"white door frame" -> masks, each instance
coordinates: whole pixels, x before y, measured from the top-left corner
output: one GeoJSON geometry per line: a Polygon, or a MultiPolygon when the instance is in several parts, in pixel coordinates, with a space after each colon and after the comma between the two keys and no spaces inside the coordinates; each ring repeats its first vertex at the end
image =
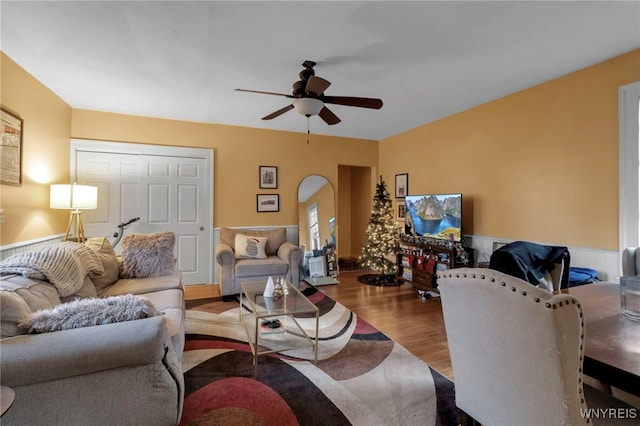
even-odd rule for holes
{"type": "Polygon", "coordinates": [[[640,209],[639,172],[640,161],[639,152],[639,115],[640,81],[619,87],[619,253],[621,254],[625,247],[636,247],[640,245],[639,226],[640,209]]]}
{"type": "Polygon", "coordinates": [[[213,192],[214,184],[213,180],[214,174],[213,168],[214,153],[213,149],[192,148],[168,146],[103,141],[79,139],[71,139],[70,158],[70,175],[73,177],[77,175],[77,166],[76,161],[78,152],[82,151],[111,153],[116,154],[149,155],[168,156],[204,159],[206,163],[205,180],[209,186],[203,190],[206,195],[205,205],[207,206],[205,216],[205,220],[208,225],[207,236],[207,247],[209,247],[209,259],[207,259],[207,274],[209,283],[214,283],[213,252],[213,227],[214,219],[213,215],[214,209],[213,200],[214,202],[213,192]]]}

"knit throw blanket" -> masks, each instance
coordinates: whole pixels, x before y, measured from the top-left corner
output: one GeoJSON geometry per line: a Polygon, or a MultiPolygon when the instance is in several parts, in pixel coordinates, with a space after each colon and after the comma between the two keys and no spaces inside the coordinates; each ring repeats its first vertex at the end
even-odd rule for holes
{"type": "Polygon", "coordinates": [[[104,269],[97,253],[83,244],[72,242],[62,242],[36,250],[15,254],[0,262],[0,275],[17,274],[29,278],[49,281],[57,290],[62,297],[74,294],[83,286],[84,280],[87,275],[92,276],[103,273],[104,269]]]}

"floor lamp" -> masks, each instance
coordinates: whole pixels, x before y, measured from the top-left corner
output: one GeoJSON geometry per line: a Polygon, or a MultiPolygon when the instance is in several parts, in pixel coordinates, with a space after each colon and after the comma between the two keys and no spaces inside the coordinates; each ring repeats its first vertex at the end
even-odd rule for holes
{"type": "Polygon", "coordinates": [[[93,209],[97,209],[97,187],[84,185],[78,185],[74,183],[73,185],[65,184],[55,184],[50,186],[50,208],[55,209],[64,209],[71,210],[71,215],[63,241],[74,240],[81,243],[86,241],[81,216],[82,210],[93,209]],[[72,226],[75,222],[75,230],[73,240],[69,237],[72,226]]]}

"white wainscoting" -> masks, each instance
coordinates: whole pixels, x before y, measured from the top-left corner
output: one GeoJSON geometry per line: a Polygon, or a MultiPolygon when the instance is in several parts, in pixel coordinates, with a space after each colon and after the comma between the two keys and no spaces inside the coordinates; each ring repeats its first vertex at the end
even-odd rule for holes
{"type": "MultiPolygon", "coordinates": [[[[570,253],[570,266],[575,267],[586,267],[598,271],[598,278],[603,281],[617,281],[621,273],[621,262],[619,253],[614,251],[573,246],[567,246],[570,253]]],[[[489,261],[490,256],[494,249],[494,243],[510,243],[512,240],[502,238],[473,235],[465,235],[465,240],[469,246],[475,249],[475,262],[489,261]]],[[[552,245],[561,245],[541,242],[535,242],[539,244],[552,245]]]]}
{"type": "MultiPolygon", "coordinates": [[[[284,226],[278,226],[260,227],[252,226],[230,227],[228,229],[237,229],[260,230],[268,230],[285,227],[286,232],[286,237],[288,242],[297,245],[299,244],[299,225],[286,225],[284,226]]],[[[220,227],[216,227],[213,232],[213,243],[214,251],[213,249],[214,280],[214,284],[220,284],[219,273],[219,266],[215,259],[215,249],[220,239],[220,227]]]]}
{"type": "Polygon", "coordinates": [[[59,234],[46,237],[2,246],[0,246],[0,260],[12,256],[12,255],[29,251],[36,250],[42,247],[48,246],[54,243],[61,241],[65,234],[59,234]]]}

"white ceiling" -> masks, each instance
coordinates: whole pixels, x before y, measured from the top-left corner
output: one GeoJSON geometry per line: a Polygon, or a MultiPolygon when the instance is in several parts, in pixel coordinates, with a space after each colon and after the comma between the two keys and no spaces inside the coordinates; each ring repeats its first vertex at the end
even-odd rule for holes
{"type": "Polygon", "coordinates": [[[15,2],[3,0],[0,4],[1,24],[1,50],[74,108],[96,110],[192,121],[307,132],[306,119],[293,110],[268,122],[260,118],[290,103],[288,98],[233,91],[237,88],[289,93],[304,60],[317,61],[316,75],[333,82],[326,95],[375,97],[385,101],[381,110],[328,105],[343,121],[331,127],[315,116],[310,119],[310,131],[314,133],[379,140],[421,125],[636,49],[640,47],[640,5],[639,1],[497,2],[354,2],[245,2],[241,1],[167,2],[120,1],[116,2],[15,2]]]}

